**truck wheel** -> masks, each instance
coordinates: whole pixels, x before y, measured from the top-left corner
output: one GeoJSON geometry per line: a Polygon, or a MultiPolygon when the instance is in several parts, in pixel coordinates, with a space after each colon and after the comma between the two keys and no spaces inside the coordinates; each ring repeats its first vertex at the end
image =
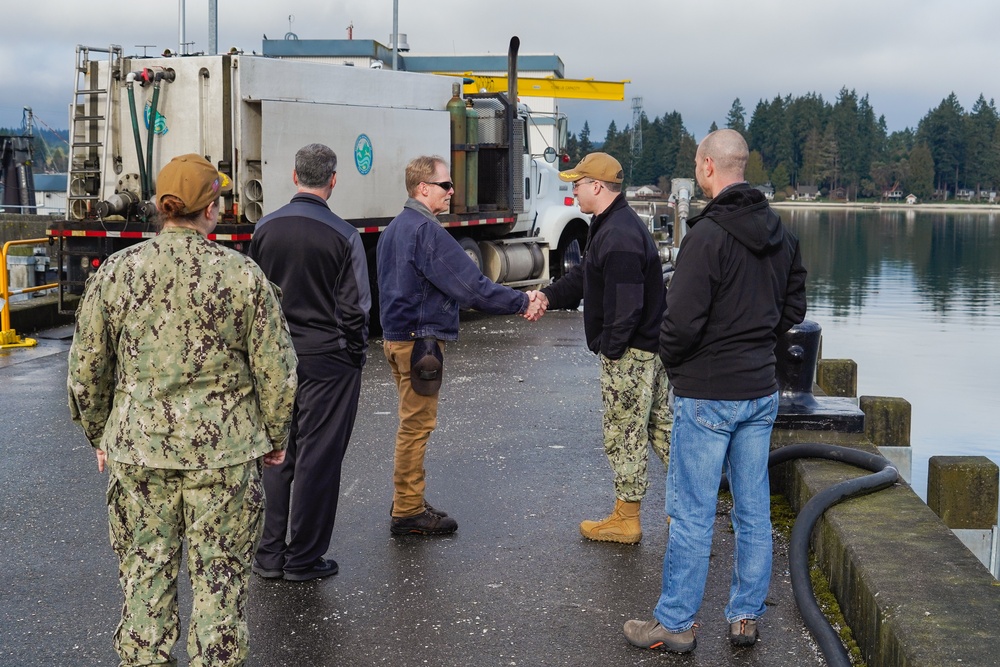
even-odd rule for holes
{"type": "Polygon", "coordinates": [[[583,251],[586,241],[586,232],[568,230],[563,233],[557,248],[550,258],[550,274],[553,279],[558,279],[582,262],[583,251]]]}
{"type": "MultiPolygon", "coordinates": [[[[557,249],[550,256],[550,277],[554,280],[560,278],[582,262],[583,250],[586,243],[587,235],[586,231],[567,229],[562,235],[557,249]]],[[[579,302],[572,304],[567,304],[567,309],[574,310],[579,307],[579,302]]]]}
{"type": "Polygon", "coordinates": [[[473,260],[480,272],[483,270],[483,259],[481,251],[477,242],[473,239],[469,237],[461,237],[457,240],[467,255],[473,260]]]}

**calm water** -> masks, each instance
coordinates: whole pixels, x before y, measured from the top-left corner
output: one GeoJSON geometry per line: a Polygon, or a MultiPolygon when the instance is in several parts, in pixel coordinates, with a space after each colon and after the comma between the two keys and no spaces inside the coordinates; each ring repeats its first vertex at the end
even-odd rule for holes
{"type": "Polygon", "coordinates": [[[911,444],[913,457],[912,486],[926,500],[928,458],[937,455],[985,455],[1000,464],[1000,438],[994,430],[1000,411],[1000,216],[994,213],[960,213],[900,211],[842,211],[778,209],[784,221],[799,237],[808,274],[809,318],[823,328],[823,357],[854,359],[858,364],[858,395],[899,396],[912,404],[911,444]]]}

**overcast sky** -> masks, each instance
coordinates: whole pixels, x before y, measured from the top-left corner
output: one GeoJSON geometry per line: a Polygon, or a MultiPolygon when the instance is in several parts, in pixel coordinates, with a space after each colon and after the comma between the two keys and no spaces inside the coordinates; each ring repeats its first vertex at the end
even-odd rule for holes
{"type": "MultiPolygon", "coordinates": [[[[564,102],[575,133],[589,120],[593,140],[602,140],[612,119],[620,130],[632,122],[631,97],[641,97],[649,118],[680,111],[687,129],[700,140],[714,120],[722,127],[734,99],[739,97],[749,116],[760,99],[817,92],[832,104],[843,86],[868,96],[876,114],[884,115],[890,131],[911,127],[952,91],[968,111],[982,92],[988,100],[997,95],[1000,48],[1000,0],[838,0],[830,3],[805,0],[564,0],[504,0],[498,3],[468,0],[399,0],[399,28],[415,53],[505,53],[511,34],[521,37],[521,53],[554,53],[562,57],[566,77],[618,81],[628,79],[625,102],[564,102]]],[[[134,45],[154,45],[150,53],[179,48],[179,3],[168,0],[32,0],[5,3],[0,72],[0,127],[19,127],[24,106],[30,106],[39,120],[55,128],[66,129],[76,45],[122,44],[127,54],[143,52],[134,45]]],[[[261,50],[262,35],[277,39],[291,31],[301,39],[341,39],[352,23],[354,37],[388,43],[392,30],[393,0],[219,0],[219,51],[235,46],[247,52],[261,50]]],[[[194,52],[208,49],[208,0],[186,0],[186,37],[194,52]]]]}

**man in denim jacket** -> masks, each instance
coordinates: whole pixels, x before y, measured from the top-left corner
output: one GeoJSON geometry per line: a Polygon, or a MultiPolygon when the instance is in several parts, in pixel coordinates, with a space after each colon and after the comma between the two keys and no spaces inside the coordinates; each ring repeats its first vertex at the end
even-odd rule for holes
{"type": "Polygon", "coordinates": [[[536,294],[517,291],[488,280],[459,244],[440,224],[435,216],[448,211],[454,191],[446,161],[438,156],[421,156],[406,166],[405,179],[408,197],[403,210],[382,233],[377,246],[378,283],[384,348],[399,395],[399,421],[394,454],[394,496],[390,529],[393,534],[445,535],[457,531],[457,521],[426,503],[424,496],[425,482],[424,457],[429,436],[435,427],[445,341],[457,341],[460,307],[495,314],[521,314],[531,321],[541,316],[541,303],[536,294]]]}

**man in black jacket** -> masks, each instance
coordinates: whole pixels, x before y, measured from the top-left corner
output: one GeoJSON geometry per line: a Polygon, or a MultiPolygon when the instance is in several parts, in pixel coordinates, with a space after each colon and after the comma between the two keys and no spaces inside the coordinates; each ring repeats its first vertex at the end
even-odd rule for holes
{"type": "Polygon", "coordinates": [[[264,528],[252,570],[264,578],[304,581],[338,573],[337,561],[323,557],[329,548],[337,509],[342,463],[357,414],[362,368],[366,360],[369,313],[371,300],[365,251],[358,230],[329,210],[327,202],[336,184],[337,155],[326,145],[310,144],[296,152],[293,178],[298,190],[289,203],[258,221],[249,252],[268,278],[282,289],[282,306],[298,358],[298,386],[290,435],[284,463],[265,469],[263,477],[266,499],[264,528]]]}
{"type": "Polygon", "coordinates": [[[684,653],[695,649],[694,620],[701,603],[707,577],[721,470],[725,470],[733,496],[732,520],[736,542],[730,598],[725,610],[732,645],[751,646],[757,641],[757,620],[764,612],[770,578],[772,553],[768,467],[771,429],[778,410],[778,388],[775,375],[776,338],[804,319],[806,270],[802,267],[797,237],[784,228],[762,194],[743,180],[749,150],[740,133],[727,129],[708,134],[697,149],[695,175],[704,193],[713,198],[699,215],[689,219],[669,288],[659,347],[675,395],[671,459],[668,472],[666,506],[671,521],[663,569],[662,590],[651,621],[629,620],[623,628],[628,641],[637,646],[684,653]]]}
{"type": "Polygon", "coordinates": [[[584,520],[580,525],[581,534],[588,539],[633,544],[641,541],[640,504],[647,490],[648,442],[666,466],[671,422],[667,399],[668,385],[664,367],[657,356],[658,334],[664,307],[664,288],[660,258],[651,234],[620,192],[624,174],[618,161],[606,153],[590,153],[573,169],[559,174],[561,180],[571,182],[582,212],[593,214],[584,260],[558,281],[541,290],[547,307],[562,308],[583,300],[585,333],[588,347],[600,357],[601,369],[604,445],[614,476],[616,503],[611,515],[600,521],[584,520]]]}

